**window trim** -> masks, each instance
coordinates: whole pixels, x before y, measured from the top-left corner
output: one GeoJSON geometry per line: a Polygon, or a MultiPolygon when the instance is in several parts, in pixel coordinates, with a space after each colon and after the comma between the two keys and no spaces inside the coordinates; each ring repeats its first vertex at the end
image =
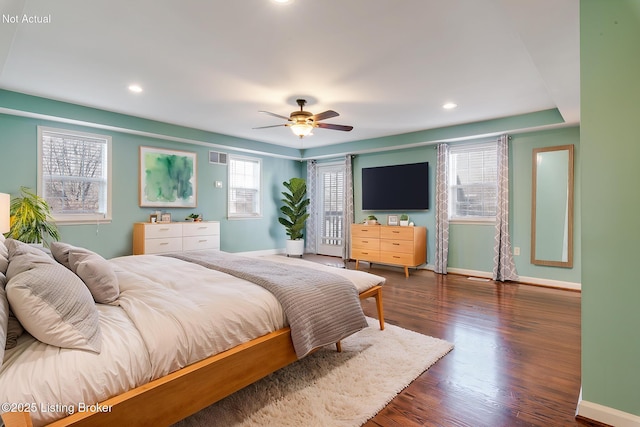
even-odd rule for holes
{"type": "MultiPolygon", "coordinates": [[[[452,203],[452,185],[449,181],[447,190],[449,193],[448,220],[450,224],[482,225],[494,225],[496,221],[496,215],[490,216],[467,216],[469,217],[452,216],[452,211],[451,207],[452,203]]],[[[450,163],[452,154],[456,154],[455,151],[474,151],[474,148],[479,148],[490,145],[495,146],[497,151],[497,140],[491,140],[489,141],[478,141],[453,145],[449,148],[449,152],[447,158],[448,166],[448,170],[451,170],[451,165],[450,163]]]]}
{"type": "Polygon", "coordinates": [[[239,155],[229,154],[228,158],[227,177],[228,181],[227,192],[227,220],[244,220],[259,219],[263,218],[263,167],[261,158],[239,155]],[[259,170],[259,183],[258,190],[259,194],[258,199],[258,214],[233,214],[230,212],[231,208],[231,188],[232,190],[231,181],[232,183],[231,176],[232,172],[231,163],[235,160],[241,160],[255,162],[258,164],[259,170]]]}
{"type": "Polygon", "coordinates": [[[94,223],[110,223],[112,220],[112,137],[108,135],[104,135],[74,130],[55,128],[43,126],[37,126],[37,194],[44,198],[44,184],[43,161],[42,157],[43,153],[43,133],[48,132],[95,139],[102,139],[106,141],[106,146],[107,176],[106,183],[107,187],[106,204],[106,212],[103,214],[59,214],[53,213],[54,220],[58,224],[70,225],[94,223]]]}

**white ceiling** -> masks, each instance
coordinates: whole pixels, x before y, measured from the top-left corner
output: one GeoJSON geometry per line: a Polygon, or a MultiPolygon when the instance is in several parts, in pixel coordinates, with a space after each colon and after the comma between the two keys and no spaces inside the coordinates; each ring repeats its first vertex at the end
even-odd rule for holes
{"type": "Polygon", "coordinates": [[[567,123],[579,123],[579,0],[294,0],[283,6],[271,0],[103,0],[0,0],[2,15],[50,17],[51,22],[38,24],[0,22],[0,88],[11,90],[268,143],[305,148],[392,135],[557,108],[567,123]],[[256,130],[251,128],[285,122],[257,111],[264,110],[286,116],[296,109],[295,98],[309,99],[306,110],[317,113],[331,108],[341,114],[325,122],[355,126],[351,133],[316,128],[314,135],[300,141],[285,127],[256,130]],[[131,82],[141,85],[145,91],[136,95],[127,90],[131,82]],[[458,103],[458,109],[447,111],[441,108],[446,101],[458,103]]]}

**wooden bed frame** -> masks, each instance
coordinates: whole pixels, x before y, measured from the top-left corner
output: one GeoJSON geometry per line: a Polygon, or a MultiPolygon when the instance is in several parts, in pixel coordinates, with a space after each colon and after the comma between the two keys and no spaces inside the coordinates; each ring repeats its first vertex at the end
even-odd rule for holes
{"type": "MultiPolygon", "coordinates": [[[[102,402],[96,407],[101,408],[109,408],[109,412],[78,412],[48,425],[52,427],[73,426],[82,426],[147,425],[168,426],[212,404],[279,369],[288,365],[297,360],[290,333],[290,328],[286,327],[190,365],[172,373],[102,402]]],[[[8,412],[1,415],[6,427],[33,427],[28,412],[8,412]]],[[[384,316],[382,300],[382,288],[379,284],[360,294],[360,299],[375,297],[380,328],[384,330],[384,316]]],[[[337,343],[338,352],[341,344],[337,343]]]]}

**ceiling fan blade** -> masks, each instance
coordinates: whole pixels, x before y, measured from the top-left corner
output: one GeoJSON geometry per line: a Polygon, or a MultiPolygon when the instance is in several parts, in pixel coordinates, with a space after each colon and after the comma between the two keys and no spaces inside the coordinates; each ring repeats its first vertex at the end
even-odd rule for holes
{"type": "Polygon", "coordinates": [[[339,116],[340,115],[336,112],[332,110],[328,110],[321,113],[312,116],[311,118],[316,121],[324,120],[325,119],[339,116]]]}
{"type": "Polygon", "coordinates": [[[281,124],[277,125],[273,125],[257,127],[251,128],[254,129],[258,129],[271,128],[275,127],[288,126],[288,124],[281,124]]]}
{"type": "Polygon", "coordinates": [[[288,117],[273,113],[266,111],[259,111],[259,113],[267,114],[268,115],[279,118],[289,121],[290,121],[290,118],[288,117]]]}
{"type": "Polygon", "coordinates": [[[353,126],[340,125],[334,124],[320,123],[316,123],[317,127],[322,128],[324,128],[334,130],[347,131],[351,131],[353,128],[353,126]]]}

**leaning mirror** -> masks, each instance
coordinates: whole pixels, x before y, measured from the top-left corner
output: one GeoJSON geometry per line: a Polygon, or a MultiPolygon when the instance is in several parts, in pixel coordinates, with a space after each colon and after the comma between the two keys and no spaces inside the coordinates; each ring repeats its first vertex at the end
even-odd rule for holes
{"type": "Polygon", "coordinates": [[[532,185],[531,264],[561,267],[573,267],[573,189],[574,183],[573,152],[573,145],[551,147],[533,149],[532,185]]]}

